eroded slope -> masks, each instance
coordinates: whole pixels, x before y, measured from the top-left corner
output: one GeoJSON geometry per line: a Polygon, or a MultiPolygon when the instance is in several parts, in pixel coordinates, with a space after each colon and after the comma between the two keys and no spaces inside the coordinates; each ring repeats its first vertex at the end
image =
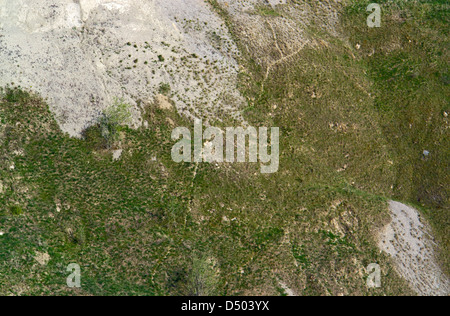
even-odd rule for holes
{"type": "MultiPolygon", "coordinates": [[[[14,83],[33,90],[46,97],[63,130],[76,137],[116,97],[122,97],[136,105],[136,101],[151,102],[156,94],[163,93],[172,97],[179,111],[191,117],[212,118],[216,120],[233,118],[242,121],[238,110],[243,104],[243,100],[236,88],[238,66],[234,58],[238,53],[236,48],[221,20],[203,0],[151,1],[125,0],[110,1],[72,0],[55,1],[45,0],[32,1],[12,1],[0,0],[0,85],[14,83]]],[[[135,106],[135,125],[140,125],[140,108],[135,106]]]]}

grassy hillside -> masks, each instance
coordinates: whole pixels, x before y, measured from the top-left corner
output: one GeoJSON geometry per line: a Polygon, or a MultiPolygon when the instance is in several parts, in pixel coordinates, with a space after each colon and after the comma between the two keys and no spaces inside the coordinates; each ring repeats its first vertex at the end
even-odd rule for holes
{"type": "MultiPolygon", "coordinates": [[[[244,49],[248,40],[236,23],[216,2],[211,2],[226,21],[242,52],[239,88],[249,101],[244,116],[254,126],[279,126],[281,133],[279,173],[261,176],[259,164],[175,164],[170,157],[172,128],[176,126],[192,127],[192,123],[170,110],[161,110],[154,104],[145,104],[148,127],[135,130],[121,128],[122,159],[113,162],[112,149],[105,148],[97,125],[88,130],[85,139],[73,139],[61,133],[46,104],[38,97],[18,89],[4,88],[0,102],[0,231],[5,233],[0,239],[0,295],[56,294],[61,295],[175,295],[179,294],[260,295],[285,295],[284,284],[299,295],[404,295],[413,293],[396,273],[388,257],[380,253],[375,242],[376,232],[390,220],[386,200],[393,198],[415,203],[432,222],[441,245],[443,263],[448,270],[448,160],[448,121],[443,112],[450,113],[448,97],[447,37],[448,5],[441,1],[392,5],[383,14],[383,28],[370,30],[366,26],[365,3],[358,1],[341,8],[338,36],[315,24],[307,31],[316,44],[307,46],[288,60],[275,64],[267,77],[265,68],[255,61],[263,52],[244,49]],[[378,262],[382,268],[383,288],[367,289],[365,266],[378,262]],[[81,264],[82,289],[69,289],[66,285],[66,267],[71,263],[81,264]],[[50,259],[46,265],[40,265],[35,258],[47,253],[50,259]],[[430,150],[431,157],[422,158],[423,150],[430,150]]],[[[291,18],[285,6],[276,11],[260,7],[256,13],[267,19],[291,18]]]]}
{"type": "Polygon", "coordinates": [[[448,24],[450,16],[450,7],[448,1],[434,1],[382,2],[384,10],[383,25],[381,29],[364,32],[365,25],[353,23],[361,14],[361,8],[365,3],[360,1],[347,8],[347,16],[344,24],[351,43],[361,45],[361,49],[356,53],[357,57],[365,63],[368,77],[372,83],[372,88],[375,93],[372,104],[379,115],[383,136],[389,143],[389,149],[394,161],[395,178],[392,198],[406,201],[419,207],[432,223],[442,247],[442,258],[445,269],[449,271],[449,264],[450,190],[450,157],[449,122],[448,115],[450,111],[449,64],[449,43],[448,24]],[[428,151],[430,155],[424,156],[424,151],[428,151]]]}

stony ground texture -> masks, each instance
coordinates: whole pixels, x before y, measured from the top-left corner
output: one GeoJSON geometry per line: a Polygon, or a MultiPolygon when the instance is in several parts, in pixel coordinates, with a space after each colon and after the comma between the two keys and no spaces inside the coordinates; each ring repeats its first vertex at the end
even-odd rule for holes
{"type": "MultiPolygon", "coordinates": [[[[14,83],[38,92],[48,99],[53,112],[63,130],[73,136],[79,135],[116,96],[136,105],[135,101],[152,102],[155,95],[162,93],[169,94],[180,112],[192,117],[204,117],[218,119],[228,116],[240,120],[238,110],[243,104],[243,100],[236,88],[237,64],[234,58],[238,52],[222,21],[203,0],[115,0],[37,0],[32,2],[24,0],[12,1],[0,0],[0,85],[14,83]]],[[[135,106],[135,125],[139,125],[139,106],[135,106]]]]}
{"type": "Polygon", "coordinates": [[[447,277],[438,266],[433,249],[436,246],[431,235],[430,235],[428,226],[417,210],[398,202],[391,201],[390,205],[392,221],[380,234],[379,247],[393,258],[400,274],[409,282],[411,286],[418,294],[426,296],[445,296],[450,295],[450,282],[447,277]]]}

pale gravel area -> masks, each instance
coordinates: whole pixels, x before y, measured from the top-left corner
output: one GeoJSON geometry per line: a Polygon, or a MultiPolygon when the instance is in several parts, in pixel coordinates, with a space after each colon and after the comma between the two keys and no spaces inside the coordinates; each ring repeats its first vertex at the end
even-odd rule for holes
{"type": "Polygon", "coordinates": [[[399,274],[408,281],[411,287],[418,295],[425,296],[446,296],[450,295],[450,282],[448,278],[441,270],[436,260],[435,250],[436,245],[430,233],[429,227],[418,211],[413,208],[398,202],[391,201],[390,206],[392,221],[383,230],[380,234],[378,244],[380,249],[390,255],[393,259],[399,274]]]}
{"type": "Polygon", "coordinates": [[[287,284],[281,281],[279,281],[279,285],[284,291],[288,297],[292,297],[297,296],[294,291],[287,286],[287,284]]]}
{"type": "Polygon", "coordinates": [[[0,87],[13,82],[25,88],[31,88],[47,99],[63,131],[78,137],[82,130],[94,121],[115,97],[120,97],[134,105],[134,127],[142,124],[140,117],[141,109],[135,101],[140,100],[144,103],[150,103],[158,93],[162,84],[170,85],[172,98],[179,112],[189,117],[221,119],[231,117],[241,122],[240,109],[246,104],[236,87],[239,69],[236,59],[239,53],[222,20],[204,0],[58,0],[0,0],[0,87]]]}

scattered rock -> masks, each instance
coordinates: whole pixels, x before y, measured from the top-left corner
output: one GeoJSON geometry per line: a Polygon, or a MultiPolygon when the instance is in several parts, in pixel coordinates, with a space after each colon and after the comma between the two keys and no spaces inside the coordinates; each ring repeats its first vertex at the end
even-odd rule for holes
{"type": "Polygon", "coordinates": [[[343,164],[345,165],[341,168],[336,171],[338,172],[343,172],[347,170],[348,168],[348,164],[343,164]]]}
{"type": "Polygon", "coordinates": [[[435,245],[430,234],[429,226],[421,217],[418,211],[406,205],[397,202],[391,201],[390,206],[392,222],[385,227],[379,236],[378,246],[383,251],[390,255],[393,259],[398,273],[409,282],[411,286],[419,295],[428,296],[446,296],[450,295],[450,281],[447,276],[443,273],[438,264],[434,253],[435,245]]]}
{"type": "Polygon", "coordinates": [[[23,149],[21,149],[13,151],[13,155],[18,156],[24,156],[24,152],[23,149]]]}
{"type": "Polygon", "coordinates": [[[123,150],[121,149],[117,149],[119,150],[114,150],[113,153],[113,160],[115,161],[119,160],[123,152],[123,150]]]}
{"type": "Polygon", "coordinates": [[[45,266],[47,265],[51,258],[49,254],[47,253],[36,252],[34,258],[40,265],[45,266]]]}
{"type": "Polygon", "coordinates": [[[56,198],[55,200],[56,210],[58,213],[61,212],[62,206],[60,200],[56,198]]]}

